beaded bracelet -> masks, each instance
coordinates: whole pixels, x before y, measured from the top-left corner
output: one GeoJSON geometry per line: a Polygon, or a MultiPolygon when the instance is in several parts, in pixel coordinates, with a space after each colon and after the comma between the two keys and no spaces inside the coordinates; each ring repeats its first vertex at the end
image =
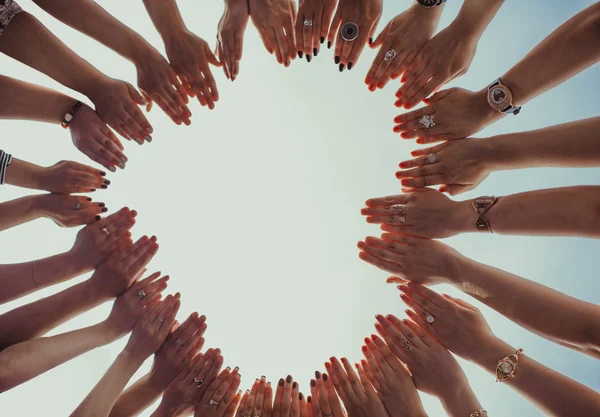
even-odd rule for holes
{"type": "Polygon", "coordinates": [[[68,128],[70,124],[73,119],[75,114],[82,105],[81,101],[77,101],[75,105],[71,108],[71,110],[64,115],[63,120],[61,123],[61,125],[64,129],[68,128]]]}
{"type": "Polygon", "coordinates": [[[474,417],[487,416],[487,411],[483,409],[481,409],[479,410],[474,412],[468,417],[474,417]]]}

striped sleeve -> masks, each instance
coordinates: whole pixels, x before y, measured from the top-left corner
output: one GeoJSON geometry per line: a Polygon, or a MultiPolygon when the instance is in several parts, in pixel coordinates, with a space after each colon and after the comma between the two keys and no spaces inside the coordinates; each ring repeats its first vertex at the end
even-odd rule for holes
{"type": "Polygon", "coordinates": [[[0,185],[5,183],[5,179],[7,167],[11,164],[12,160],[12,156],[1,150],[0,151],[0,185]]]}

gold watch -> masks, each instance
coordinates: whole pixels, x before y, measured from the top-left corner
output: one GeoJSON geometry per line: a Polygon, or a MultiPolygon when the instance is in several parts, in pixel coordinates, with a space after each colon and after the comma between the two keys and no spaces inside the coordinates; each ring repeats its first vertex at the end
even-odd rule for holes
{"type": "Polygon", "coordinates": [[[513,98],[511,90],[506,85],[502,84],[501,79],[499,78],[488,86],[488,90],[487,99],[490,106],[497,111],[503,113],[511,113],[515,115],[519,114],[521,107],[517,107],[513,105],[513,98]]]}

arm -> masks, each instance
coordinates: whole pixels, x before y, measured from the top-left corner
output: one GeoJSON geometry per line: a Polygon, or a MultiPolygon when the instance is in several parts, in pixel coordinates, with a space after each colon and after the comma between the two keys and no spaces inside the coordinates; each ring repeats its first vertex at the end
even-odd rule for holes
{"type": "Polygon", "coordinates": [[[165,1],[161,0],[142,0],[150,17],[156,29],[164,40],[168,39],[170,36],[187,31],[187,29],[175,0],[169,0],[165,1]]]}
{"type": "Polygon", "coordinates": [[[141,378],[123,392],[118,398],[114,404],[110,413],[109,417],[132,417],[138,415],[150,405],[160,398],[164,391],[164,387],[160,387],[153,383],[149,374],[141,378]]]}
{"type": "Polygon", "coordinates": [[[38,200],[37,196],[28,196],[2,203],[0,203],[0,231],[6,230],[14,227],[42,217],[41,213],[38,208],[37,200],[38,200]]]}

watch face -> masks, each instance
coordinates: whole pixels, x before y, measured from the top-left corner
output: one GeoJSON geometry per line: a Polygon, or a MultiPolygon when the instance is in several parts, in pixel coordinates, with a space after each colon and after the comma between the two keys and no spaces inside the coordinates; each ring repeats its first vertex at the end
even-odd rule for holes
{"type": "Polygon", "coordinates": [[[437,5],[438,1],[439,0],[417,0],[419,4],[420,4],[425,7],[433,7],[437,5]]]}
{"type": "Polygon", "coordinates": [[[495,86],[489,91],[489,95],[490,101],[494,104],[498,105],[502,104],[506,101],[507,97],[507,94],[503,87],[504,86],[495,86]]]}

